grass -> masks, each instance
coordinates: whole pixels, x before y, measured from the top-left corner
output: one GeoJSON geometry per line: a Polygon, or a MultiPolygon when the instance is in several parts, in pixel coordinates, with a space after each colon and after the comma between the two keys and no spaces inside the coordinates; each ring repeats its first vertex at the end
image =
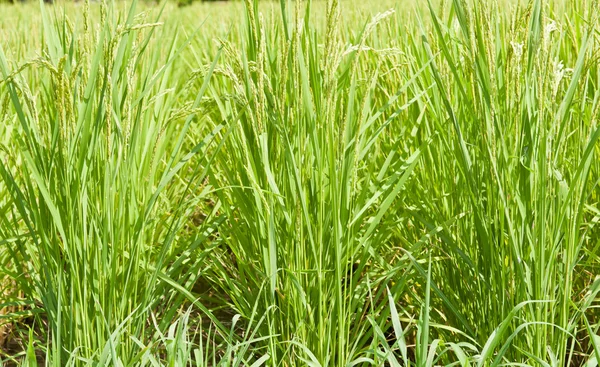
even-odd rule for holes
{"type": "Polygon", "coordinates": [[[263,2],[248,1],[223,4],[197,4],[184,9],[167,2],[156,5],[111,2],[99,4],[1,5],[0,48],[1,181],[0,186],[0,325],[11,331],[0,351],[0,365],[97,366],[368,366],[500,365],[596,366],[600,357],[600,228],[600,130],[597,119],[600,97],[598,60],[599,26],[593,2],[496,1],[488,3],[454,0],[418,4],[391,0],[372,4],[353,1],[263,2]]]}

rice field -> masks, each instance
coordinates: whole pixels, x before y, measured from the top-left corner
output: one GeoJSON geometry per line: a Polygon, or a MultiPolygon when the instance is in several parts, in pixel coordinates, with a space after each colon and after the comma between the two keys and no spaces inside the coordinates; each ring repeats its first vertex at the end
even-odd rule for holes
{"type": "Polygon", "coordinates": [[[597,1],[364,0],[244,1],[197,3],[182,8],[173,2],[148,3],[110,1],[0,4],[0,366],[226,366],[395,367],[598,366],[600,359],[600,17],[597,1]]]}

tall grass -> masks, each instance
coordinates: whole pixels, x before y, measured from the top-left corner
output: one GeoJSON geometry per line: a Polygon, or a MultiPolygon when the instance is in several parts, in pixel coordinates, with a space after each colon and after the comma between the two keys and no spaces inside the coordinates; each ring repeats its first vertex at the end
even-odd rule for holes
{"type": "MultiPolygon", "coordinates": [[[[0,27],[1,110],[2,132],[0,203],[0,278],[8,295],[2,305],[23,349],[7,358],[35,365],[37,357],[49,365],[186,365],[383,366],[486,365],[596,366],[600,357],[599,337],[600,193],[598,25],[594,2],[441,1],[416,4],[392,0],[375,4],[336,1],[267,3],[247,0],[243,3],[198,5],[181,10],[166,2],[155,8],[134,4],[85,4],[79,17],[75,5],[41,6],[26,24],[36,31],[31,34],[0,27]]],[[[17,7],[16,19],[28,8],[17,7]]]]}
{"type": "Polygon", "coordinates": [[[169,325],[187,294],[172,291],[174,285],[194,283],[200,274],[202,255],[188,256],[198,243],[181,242],[180,235],[203,195],[188,195],[201,185],[208,157],[204,152],[212,137],[198,143],[188,152],[182,150],[204,89],[200,91],[194,104],[181,104],[176,89],[186,81],[173,63],[180,51],[176,43],[177,33],[172,29],[155,30],[160,24],[150,16],[141,18],[135,14],[135,3],[128,13],[115,12],[114,5],[101,5],[100,22],[91,28],[87,3],[81,28],[71,27],[67,20],[52,20],[42,5],[43,55],[20,67],[35,77],[33,82],[11,71],[4,53],[0,50],[0,66],[12,106],[5,121],[13,126],[13,134],[0,171],[7,193],[1,227],[9,256],[11,276],[37,315],[43,309],[44,336],[54,365],[94,361],[100,364],[128,365],[140,358],[138,343],[153,332],[150,315],[158,319],[159,331],[169,325]],[[150,54],[145,51],[154,32],[161,32],[165,46],[150,54]],[[191,169],[182,177],[182,167],[192,161],[191,169]]]}
{"type": "Polygon", "coordinates": [[[448,193],[441,203],[428,202],[424,223],[438,217],[450,219],[459,215],[465,215],[453,228],[449,228],[441,246],[454,266],[442,265],[440,284],[450,289],[456,303],[471,294],[478,294],[477,302],[462,303],[458,310],[467,320],[477,336],[484,337],[520,302],[529,302],[512,328],[523,334],[515,342],[515,347],[538,359],[553,359],[562,364],[572,359],[572,343],[579,341],[578,330],[588,297],[595,297],[595,293],[584,295],[593,278],[588,272],[597,265],[598,253],[593,250],[599,238],[592,219],[596,214],[586,205],[597,183],[597,160],[593,157],[600,131],[594,118],[599,95],[596,89],[588,87],[597,81],[598,71],[593,62],[595,20],[589,7],[574,5],[561,14],[554,14],[552,8],[543,9],[540,1],[528,5],[529,19],[504,20],[498,8],[487,9],[474,3],[470,9],[454,5],[460,28],[444,31],[438,19],[432,14],[435,35],[443,57],[431,69],[438,88],[434,100],[431,120],[440,125],[449,117],[453,125],[452,135],[440,134],[444,143],[428,165],[438,167],[436,175],[455,176],[457,185],[448,187],[427,185],[431,180],[429,174],[420,188],[448,193]],[[585,22],[566,30],[576,13],[589,16],[585,22]],[[457,67],[460,58],[474,66],[471,71],[457,67]],[[502,34],[514,34],[512,43],[502,42],[502,34]],[[479,324],[482,319],[489,321],[486,328],[479,324]],[[445,81],[441,73],[444,68],[448,71],[445,81]],[[445,157],[455,157],[454,162],[448,162],[445,157]],[[447,88],[455,89],[451,98],[447,88]],[[469,31],[474,27],[481,31],[476,33],[469,31]]]}

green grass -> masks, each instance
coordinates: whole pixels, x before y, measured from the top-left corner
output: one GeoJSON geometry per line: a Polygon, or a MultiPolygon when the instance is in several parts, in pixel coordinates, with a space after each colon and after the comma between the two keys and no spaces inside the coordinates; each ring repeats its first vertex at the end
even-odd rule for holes
{"type": "Polygon", "coordinates": [[[0,146],[0,332],[11,330],[0,350],[0,364],[92,366],[435,366],[596,366],[600,357],[600,222],[599,25],[594,2],[442,1],[414,4],[409,1],[360,2],[356,1],[261,2],[247,1],[186,6],[122,3],[0,6],[0,146]]]}

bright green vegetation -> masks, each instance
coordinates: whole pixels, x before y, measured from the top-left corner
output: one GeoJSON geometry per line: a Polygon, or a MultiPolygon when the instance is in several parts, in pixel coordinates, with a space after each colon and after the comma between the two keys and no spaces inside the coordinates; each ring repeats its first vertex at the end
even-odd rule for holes
{"type": "Polygon", "coordinates": [[[170,3],[154,6],[126,3],[0,6],[0,364],[64,366],[479,366],[597,366],[600,359],[600,130],[598,123],[600,100],[600,22],[595,1],[543,2],[449,0],[415,5],[408,1],[247,2],[199,4],[179,9],[170,3]]]}

